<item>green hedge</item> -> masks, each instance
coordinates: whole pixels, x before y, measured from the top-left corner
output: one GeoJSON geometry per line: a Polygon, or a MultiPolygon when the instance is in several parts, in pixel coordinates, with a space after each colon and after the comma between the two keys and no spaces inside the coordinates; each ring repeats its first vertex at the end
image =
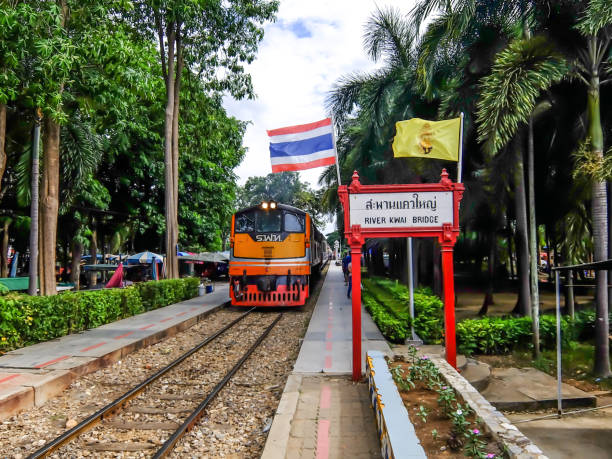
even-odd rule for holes
{"type": "Polygon", "coordinates": [[[139,293],[145,310],[147,311],[195,297],[198,293],[199,279],[195,278],[187,278],[183,279],[170,279],[153,282],[147,282],[136,284],[139,293]]]}
{"type": "MultiPolygon", "coordinates": [[[[456,332],[459,352],[468,355],[476,353],[483,354],[502,354],[511,352],[516,349],[531,347],[532,333],[532,317],[500,317],[492,318],[486,317],[478,319],[467,319],[457,323],[456,332]]],[[[592,338],[595,320],[595,311],[580,311],[575,314],[575,319],[573,320],[567,316],[561,316],[562,345],[567,346],[572,340],[592,338]]],[[[556,319],[554,315],[540,315],[540,340],[542,349],[554,349],[556,345],[556,319]]]]}
{"type": "Polygon", "coordinates": [[[13,293],[0,297],[0,353],[27,345],[56,338],[98,326],[197,296],[199,281],[196,277],[172,280],[152,281],[121,289],[103,289],[99,290],[61,293],[57,295],[37,297],[13,293]]]}
{"type": "MultiPolygon", "coordinates": [[[[364,305],[385,337],[391,341],[398,342],[408,336],[410,330],[411,320],[409,310],[409,290],[407,286],[388,278],[375,277],[363,280],[364,288],[364,305]],[[377,313],[379,320],[370,311],[373,307],[372,301],[375,301],[382,310],[377,313]],[[393,329],[393,333],[386,332],[382,329],[393,329]],[[384,316],[384,325],[380,322],[384,316]],[[367,297],[370,304],[365,301],[367,297]]],[[[414,292],[415,319],[414,324],[415,331],[425,342],[430,344],[441,343],[443,338],[443,304],[439,297],[435,296],[430,288],[417,288],[414,292]]]]}
{"type": "MultiPolygon", "coordinates": [[[[515,349],[531,347],[532,333],[532,322],[530,317],[486,317],[475,319],[466,319],[456,324],[456,334],[459,352],[467,355],[476,354],[502,354],[511,352],[515,349]]],[[[407,286],[387,278],[374,277],[363,281],[364,286],[363,299],[364,305],[385,337],[394,342],[402,342],[410,333],[409,299],[409,291],[407,286]]],[[[416,333],[427,343],[439,343],[443,341],[444,326],[442,301],[428,288],[418,288],[414,294],[415,316],[414,325],[416,333]]],[[[590,339],[594,334],[595,311],[581,311],[576,313],[574,321],[566,316],[562,317],[562,342],[565,347],[572,341],[590,339]]],[[[540,320],[540,340],[543,349],[554,349],[556,345],[556,320],[554,315],[541,315],[540,320]]]]}
{"type": "MultiPolygon", "coordinates": [[[[387,278],[375,277],[363,280],[364,288],[364,305],[385,337],[391,341],[396,342],[402,341],[409,335],[411,323],[409,308],[409,291],[407,286],[387,278]]],[[[414,298],[415,316],[414,325],[416,333],[427,343],[441,343],[443,336],[443,303],[429,288],[417,288],[414,292],[414,298]]]]}

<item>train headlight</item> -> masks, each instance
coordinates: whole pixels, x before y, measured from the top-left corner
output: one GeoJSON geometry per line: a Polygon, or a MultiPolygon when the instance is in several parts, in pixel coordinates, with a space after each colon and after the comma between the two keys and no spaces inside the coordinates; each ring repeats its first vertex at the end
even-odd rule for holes
{"type": "Polygon", "coordinates": [[[275,209],[277,206],[276,202],[272,201],[271,201],[269,205],[270,205],[270,209],[275,209]]]}
{"type": "Polygon", "coordinates": [[[266,202],[262,202],[261,205],[262,209],[268,209],[269,204],[266,202]]]}

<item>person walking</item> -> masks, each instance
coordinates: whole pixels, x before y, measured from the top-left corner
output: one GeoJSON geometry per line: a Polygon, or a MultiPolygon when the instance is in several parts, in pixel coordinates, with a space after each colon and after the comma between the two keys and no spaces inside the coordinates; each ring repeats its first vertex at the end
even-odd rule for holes
{"type": "Polygon", "coordinates": [[[348,283],[347,298],[351,299],[352,279],[352,264],[350,260],[347,266],[348,279],[348,283]]]}
{"type": "Polygon", "coordinates": [[[348,269],[348,264],[350,263],[351,257],[350,259],[350,255],[348,252],[342,260],[342,267],[344,278],[344,285],[348,285],[349,278],[348,269]]]}

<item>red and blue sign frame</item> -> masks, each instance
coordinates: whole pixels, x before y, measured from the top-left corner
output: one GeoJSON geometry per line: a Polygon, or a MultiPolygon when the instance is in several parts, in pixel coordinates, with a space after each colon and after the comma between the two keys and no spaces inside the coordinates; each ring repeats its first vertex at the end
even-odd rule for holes
{"type": "MultiPolygon", "coordinates": [[[[459,233],[459,207],[465,188],[463,184],[450,181],[447,171],[443,168],[440,182],[425,184],[362,185],[356,170],[353,174],[351,184],[340,186],[338,190],[339,197],[344,210],[344,218],[345,236],[351,249],[351,258],[352,266],[360,266],[361,250],[366,239],[373,238],[415,237],[422,238],[436,238],[441,245],[443,278],[446,361],[456,369],[455,303],[453,250],[459,233]],[[410,192],[453,192],[453,222],[444,222],[439,226],[425,227],[363,228],[359,225],[350,225],[350,214],[349,195],[356,194],[383,193],[407,193],[410,192]]],[[[352,269],[352,307],[353,381],[361,379],[361,269],[352,269]]]]}

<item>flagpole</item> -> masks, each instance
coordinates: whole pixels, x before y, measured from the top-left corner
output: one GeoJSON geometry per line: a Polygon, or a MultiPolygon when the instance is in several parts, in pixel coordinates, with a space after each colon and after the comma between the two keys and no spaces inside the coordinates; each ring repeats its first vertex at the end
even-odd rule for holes
{"type": "Polygon", "coordinates": [[[338,182],[338,186],[341,186],[341,181],[339,165],[336,143],[336,129],[335,120],[333,114],[331,115],[332,129],[332,134],[333,146],[335,155],[336,163],[336,167],[338,182]]]}
{"type": "Polygon", "coordinates": [[[462,167],[463,145],[463,132],[464,118],[464,114],[462,111],[460,114],[460,126],[459,149],[458,159],[457,174],[457,182],[460,183],[462,182],[462,167]]]}

